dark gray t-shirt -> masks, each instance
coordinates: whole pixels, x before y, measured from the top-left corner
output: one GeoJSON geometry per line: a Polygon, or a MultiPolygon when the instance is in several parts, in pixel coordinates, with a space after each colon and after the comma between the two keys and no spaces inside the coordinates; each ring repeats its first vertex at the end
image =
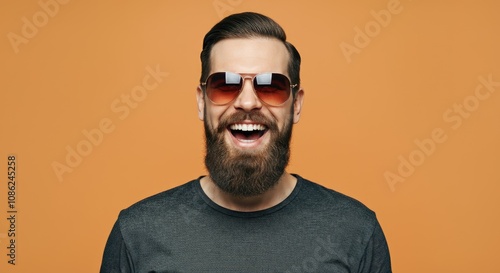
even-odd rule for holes
{"type": "Polygon", "coordinates": [[[112,230],[105,249],[100,273],[131,272],[149,273],[184,272],[212,272],[216,273],[233,272],[273,273],[318,272],[353,273],[358,272],[391,273],[391,265],[387,242],[374,213],[358,201],[295,175],[297,179],[297,185],[289,197],[279,204],[266,210],[254,212],[239,212],[226,209],[212,202],[204,193],[198,179],[145,199],[122,211],[112,230]]]}

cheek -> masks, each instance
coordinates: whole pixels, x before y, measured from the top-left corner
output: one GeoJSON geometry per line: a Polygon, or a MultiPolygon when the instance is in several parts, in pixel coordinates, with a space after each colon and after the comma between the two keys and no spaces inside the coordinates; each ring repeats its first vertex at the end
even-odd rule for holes
{"type": "Polygon", "coordinates": [[[205,112],[204,114],[205,118],[205,122],[208,124],[210,128],[217,128],[219,121],[226,110],[228,108],[212,107],[207,107],[205,104],[205,112]]]}
{"type": "Polygon", "coordinates": [[[270,113],[272,117],[277,124],[281,131],[282,131],[292,119],[293,122],[293,110],[292,105],[287,105],[282,108],[278,109],[270,109],[270,113]]]}

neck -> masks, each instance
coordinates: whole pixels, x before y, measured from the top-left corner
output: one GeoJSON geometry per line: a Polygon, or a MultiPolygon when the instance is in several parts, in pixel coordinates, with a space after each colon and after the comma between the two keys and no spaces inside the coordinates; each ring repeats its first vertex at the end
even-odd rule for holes
{"type": "Polygon", "coordinates": [[[222,191],[213,181],[210,176],[206,176],[201,179],[200,182],[202,189],[209,198],[218,205],[231,210],[245,212],[249,212],[263,210],[275,206],[287,198],[291,193],[295,187],[297,180],[295,177],[286,172],[280,177],[278,182],[274,187],[263,193],[257,196],[245,197],[235,196],[222,191]]]}

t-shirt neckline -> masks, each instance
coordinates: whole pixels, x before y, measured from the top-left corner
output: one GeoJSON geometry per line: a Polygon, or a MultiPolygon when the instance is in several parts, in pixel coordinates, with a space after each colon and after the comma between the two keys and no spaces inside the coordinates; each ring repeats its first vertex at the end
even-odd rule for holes
{"type": "Polygon", "coordinates": [[[201,186],[200,181],[203,176],[201,176],[196,180],[194,185],[195,189],[207,205],[219,212],[230,216],[242,218],[250,218],[259,217],[270,214],[274,213],[282,209],[292,202],[294,198],[298,195],[303,183],[303,179],[299,175],[291,173],[297,179],[297,183],[291,193],[281,202],[269,208],[263,210],[248,212],[237,211],[229,209],[219,205],[210,199],[203,190],[201,186]]]}

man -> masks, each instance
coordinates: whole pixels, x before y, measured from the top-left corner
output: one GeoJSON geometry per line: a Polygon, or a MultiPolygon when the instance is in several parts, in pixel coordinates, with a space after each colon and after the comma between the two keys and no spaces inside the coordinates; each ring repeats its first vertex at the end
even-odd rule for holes
{"type": "Polygon", "coordinates": [[[304,92],[300,85],[300,56],[294,46],[288,42],[282,28],[270,18],[254,13],[242,13],[229,16],[214,26],[205,37],[201,54],[202,68],[200,84],[197,91],[198,116],[205,123],[206,149],[205,163],[209,174],[170,190],[148,198],[122,211],[110,234],[104,253],[101,272],[296,272],[391,272],[389,253],[384,235],[374,213],[359,202],[353,199],[285,171],[289,156],[289,146],[293,124],[299,121],[303,102],[304,92]]]}

